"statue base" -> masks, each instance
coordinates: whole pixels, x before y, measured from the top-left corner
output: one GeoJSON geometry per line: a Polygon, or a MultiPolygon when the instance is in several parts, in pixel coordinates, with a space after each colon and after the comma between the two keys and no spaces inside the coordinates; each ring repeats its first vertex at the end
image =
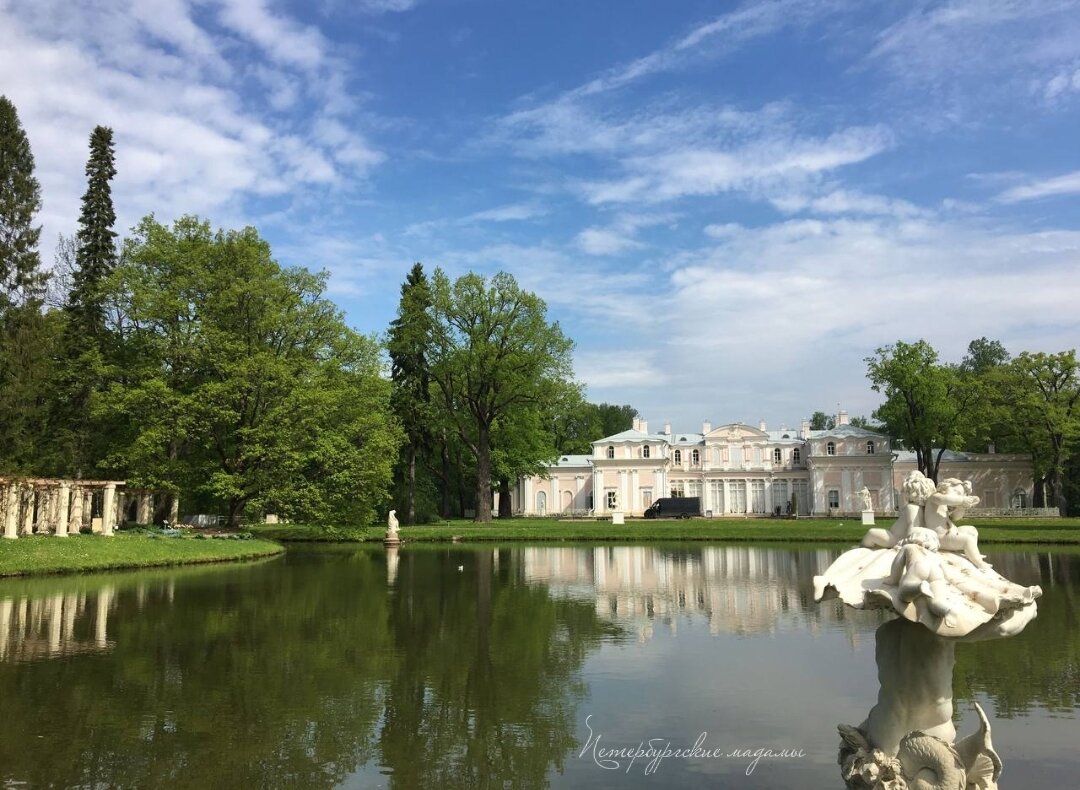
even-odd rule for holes
{"type": "Polygon", "coordinates": [[[864,510],[861,514],[862,521],[862,525],[867,526],[871,526],[875,525],[874,511],[864,510]]]}

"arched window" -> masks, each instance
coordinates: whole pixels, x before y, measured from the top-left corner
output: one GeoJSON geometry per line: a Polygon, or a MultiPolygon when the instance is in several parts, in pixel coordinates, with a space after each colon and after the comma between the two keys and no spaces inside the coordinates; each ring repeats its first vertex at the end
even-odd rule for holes
{"type": "Polygon", "coordinates": [[[678,465],[682,463],[682,455],[681,450],[676,449],[674,452],[674,463],[678,465]]]}
{"type": "Polygon", "coordinates": [[[614,459],[615,455],[615,449],[612,445],[607,447],[606,455],[608,459],[614,459]]]}
{"type": "Polygon", "coordinates": [[[650,447],[646,444],[642,449],[642,458],[650,458],[650,447]]]}
{"type": "Polygon", "coordinates": [[[695,448],[692,452],[691,459],[693,465],[700,465],[700,452],[695,448]]]}
{"type": "Polygon", "coordinates": [[[794,448],[792,451],[792,464],[799,464],[801,461],[801,452],[799,448],[794,448]]]}
{"type": "Polygon", "coordinates": [[[871,440],[866,442],[866,450],[867,454],[875,454],[875,442],[871,440]]]}
{"type": "Polygon", "coordinates": [[[1010,504],[1013,509],[1025,509],[1027,506],[1027,494],[1025,490],[1021,489],[1016,489],[1012,495],[1010,504]]]}
{"type": "Polygon", "coordinates": [[[782,463],[782,452],[780,448],[775,448],[773,452],[773,460],[774,464],[778,465],[782,463]]]}
{"type": "Polygon", "coordinates": [[[836,455],[836,446],[834,442],[831,441],[826,444],[826,452],[828,456],[832,456],[836,455]]]}

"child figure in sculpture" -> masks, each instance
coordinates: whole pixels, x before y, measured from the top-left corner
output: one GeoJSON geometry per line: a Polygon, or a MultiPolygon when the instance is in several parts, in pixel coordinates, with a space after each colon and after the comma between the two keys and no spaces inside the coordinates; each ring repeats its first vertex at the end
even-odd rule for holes
{"type": "Polygon", "coordinates": [[[898,587],[900,598],[906,602],[913,602],[921,596],[925,597],[927,607],[934,616],[945,618],[947,625],[953,625],[950,618],[951,608],[948,603],[949,586],[942,568],[942,560],[938,552],[940,544],[937,533],[923,527],[910,528],[908,535],[900,541],[887,583],[898,587]]]}
{"type": "Polygon", "coordinates": [[[973,526],[957,526],[953,520],[961,518],[968,508],[975,506],[981,500],[970,494],[970,485],[955,478],[948,478],[938,485],[936,491],[927,501],[924,508],[924,523],[927,528],[932,529],[937,533],[942,550],[962,552],[977,568],[984,570],[991,568],[979,551],[977,542],[978,532],[973,526]]]}
{"type": "Polygon", "coordinates": [[[900,509],[899,516],[889,529],[877,528],[868,530],[860,545],[867,548],[892,548],[908,535],[912,528],[923,526],[923,507],[936,490],[933,481],[927,478],[919,471],[915,470],[907,474],[900,490],[903,501],[900,509]]]}

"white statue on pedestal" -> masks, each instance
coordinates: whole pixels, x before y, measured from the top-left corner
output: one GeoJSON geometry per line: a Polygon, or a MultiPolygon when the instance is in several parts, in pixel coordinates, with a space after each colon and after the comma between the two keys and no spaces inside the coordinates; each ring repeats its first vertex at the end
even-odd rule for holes
{"type": "Polygon", "coordinates": [[[873,505],[871,493],[868,488],[864,486],[858,493],[863,505],[862,511],[873,511],[873,505]]]}
{"type": "Polygon", "coordinates": [[[996,790],[1002,764],[991,744],[989,724],[982,709],[975,705],[981,724],[976,734],[954,744],[951,685],[955,639],[982,640],[1017,634],[1036,616],[1041,587],[1016,585],[995,572],[979,552],[977,529],[956,523],[979,499],[971,495],[971,485],[950,477],[937,486],[918,471],[904,478],[900,515],[889,529],[869,529],[860,546],[843,553],[824,573],[813,578],[816,601],[837,597],[854,608],[890,608],[904,618],[884,624],[877,631],[877,659],[881,688],[878,701],[865,722],[857,728],[841,724],[840,772],[849,790],[996,790]]]}
{"type": "Polygon", "coordinates": [[[396,510],[390,510],[387,522],[387,529],[384,541],[385,544],[396,544],[400,543],[400,538],[398,532],[399,523],[396,517],[396,510]]]}

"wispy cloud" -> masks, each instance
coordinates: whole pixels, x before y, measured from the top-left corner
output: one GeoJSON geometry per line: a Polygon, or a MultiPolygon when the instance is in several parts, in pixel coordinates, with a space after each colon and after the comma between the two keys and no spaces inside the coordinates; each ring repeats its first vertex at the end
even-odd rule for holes
{"type": "Polygon", "coordinates": [[[886,128],[878,126],[846,129],[823,138],[766,137],[729,150],[709,149],[689,149],[666,151],[653,156],[631,157],[622,164],[629,174],[617,179],[587,182],[580,186],[581,192],[589,203],[656,202],[688,196],[706,196],[728,191],[767,193],[777,189],[785,191],[805,180],[850,164],[861,162],[886,150],[892,143],[891,135],[886,128]]]}
{"type": "Polygon", "coordinates": [[[1013,187],[999,194],[997,200],[1002,203],[1012,203],[1049,197],[1076,194],[1080,194],[1080,171],[1076,171],[1067,174],[1013,187]]]}
{"type": "Polygon", "coordinates": [[[599,256],[615,255],[646,246],[635,238],[640,229],[660,224],[673,223],[676,217],[672,214],[620,214],[607,227],[591,226],[579,232],[575,240],[578,247],[587,254],[599,256]]]}

